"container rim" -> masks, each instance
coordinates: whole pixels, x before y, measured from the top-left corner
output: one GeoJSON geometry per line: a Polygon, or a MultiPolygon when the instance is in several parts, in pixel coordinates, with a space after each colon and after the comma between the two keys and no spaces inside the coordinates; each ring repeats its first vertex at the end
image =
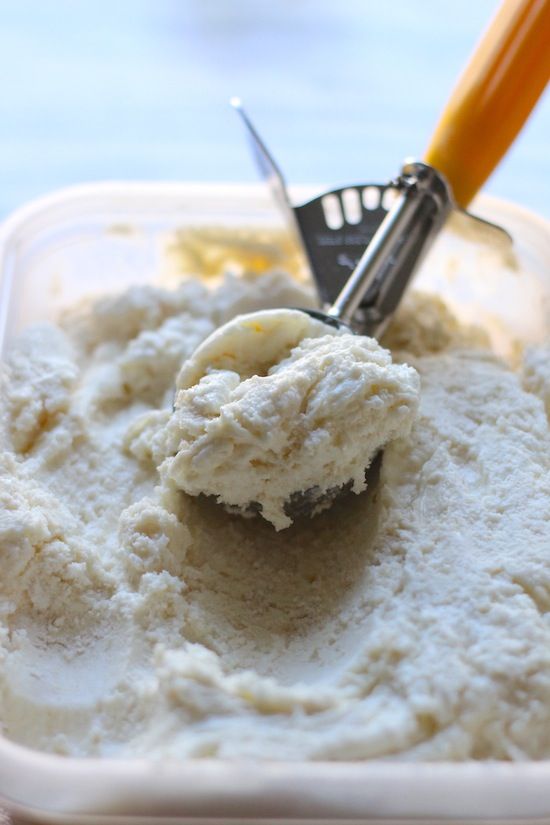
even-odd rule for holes
{"type": "Polygon", "coordinates": [[[405,822],[538,822],[550,822],[550,761],[514,763],[508,762],[402,762],[398,761],[332,762],[287,762],[203,759],[161,760],[67,757],[43,753],[0,739],[0,799],[12,811],[38,812],[60,817],[109,816],[110,822],[118,817],[154,815],[161,820],[181,815],[195,819],[212,819],[287,818],[293,821],[338,821],[344,823],[387,820],[405,822]]]}
{"type": "MultiPolygon", "coordinates": [[[[73,202],[106,198],[110,200],[133,200],[140,196],[151,198],[175,198],[183,195],[187,197],[195,192],[199,194],[210,194],[216,198],[233,197],[241,197],[247,200],[253,196],[271,203],[271,198],[265,184],[252,182],[248,183],[226,182],[222,183],[206,182],[99,181],[91,183],[71,185],[40,196],[15,209],[0,224],[0,256],[5,242],[12,236],[28,221],[43,212],[73,202]]],[[[482,212],[508,212],[546,232],[550,232],[550,218],[546,218],[519,204],[496,196],[481,193],[474,199],[471,211],[475,214],[478,209],[482,212]]],[[[289,187],[289,194],[298,202],[323,191],[326,187],[321,184],[297,184],[289,187]]]]}

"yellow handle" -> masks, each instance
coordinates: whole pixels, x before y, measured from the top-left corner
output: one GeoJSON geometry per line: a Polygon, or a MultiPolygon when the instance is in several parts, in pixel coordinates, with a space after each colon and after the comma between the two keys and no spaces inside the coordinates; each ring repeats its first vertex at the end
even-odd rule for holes
{"type": "Polygon", "coordinates": [[[542,93],[550,77],[550,0],[505,0],[476,49],[445,108],[423,159],[445,175],[453,190],[455,199],[460,206],[466,207],[496,166],[511,144],[542,93]]]}

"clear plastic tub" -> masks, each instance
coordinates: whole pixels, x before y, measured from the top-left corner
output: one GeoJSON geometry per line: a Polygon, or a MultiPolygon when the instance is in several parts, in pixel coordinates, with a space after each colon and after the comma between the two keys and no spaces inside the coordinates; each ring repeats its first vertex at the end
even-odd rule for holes
{"type": "MultiPolygon", "coordinates": [[[[0,804],[25,821],[56,823],[142,823],[163,821],[186,823],[288,822],[343,823],[550,823],[550,763],[416,763],[394,762],[338,763],[257,763],[198,760],[181,762],[75,759],[42,754],[0,738],[0,804]]],[[[25,325],[54,315],[85,294],[119,290],[132,283],[173,279],[178,273],[167,257],[167,240],[171,232],[185,227],[282,228],[281,220],[262,186],[107,184],[75,188],[43,199],[20,210],[0,228],[0,350],[25,325]]],[[[517,343],[541,340],[550,318],[550,229],[544,221],[515,206],[483,197],[475,205],[475,211],[502,225],[515,237],[514,256],[507,248],[495,249],[478,234],[444,233],[417,278],[426,289],[444,292],[460,316],[486,324],[498,349],[513,358],[517,343]]],[[[298,200],[310,195],[310,190],[294,190],[298,200]]]]}

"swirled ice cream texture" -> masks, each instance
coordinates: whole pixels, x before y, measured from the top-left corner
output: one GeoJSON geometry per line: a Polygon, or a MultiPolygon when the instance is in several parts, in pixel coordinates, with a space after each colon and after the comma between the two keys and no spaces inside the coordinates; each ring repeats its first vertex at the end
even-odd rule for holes
{"type": "Polygon", "coordinates": [[[541,759],[550,757],[550,448],[548,350],[534,345],[519,366],[494,356],[480,332],[460,325],[440,297],[410,293],[384,339],[396,364],[409,363],[421,376],[420,406],[410,432],[385,446],[379,480],[370,494],[349,496],[318,516],[278,532],[263,520],[231,516],[211,500],[187,495],[159,473],[154,444],[170,417],[179,367],[213,330],[237,315],[270,307],[311,305],[312,297],[279,273],[230,282],[210,293],[195,281],[170,291],[142,287],[75,309],[55,327],[44,325],[22,333],[0,375],[0,717],[3,735],[34,748],[77,756],[299,760],[396,760],[541,759]]]}
{"type": "Polygon", "coordinates": [[[280,309],[239,316],[210,336],[183,366],[177,380],[174,412],[155,442],[157,460],[165,452],[168,456],[160,471],[189,495],[207,494],[246,513],[252,506],[279,530],[292,524],[290,502],[300,492],[310,499],[312,513],[331,505],[330,493],[349,484],[356,494],[366,489],[365,472],[378,450],[393,439],[409,433],[418,404],[419,380],[416,371],[404,364],[393,364],[390,353],[371,338],[342,332],[298,310],[280,309]]]}

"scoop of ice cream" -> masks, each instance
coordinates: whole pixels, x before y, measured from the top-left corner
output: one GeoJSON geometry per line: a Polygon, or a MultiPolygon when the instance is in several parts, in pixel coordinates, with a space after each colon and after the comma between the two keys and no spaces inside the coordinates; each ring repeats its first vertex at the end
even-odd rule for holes
{"type": "Polygon", "coordinates": [[[210,494],[225,504],[245,511],[251,504],[279,530],[293,523],[287,507],[293,493],[314,490],[320,507],[330,506],[330,497],[321,494],[350,483],[357,494],[366,488],[365,471],[380,448],[391,440],[409,431],[418,404],[419,378],[410,366],[393,364],[390,354],[373,339],[339,331],[297,310],[267,310],[238,317],[208,337],[183,366],[178,378],[174,412],[159,436],[166,459],[160,471],[189,495],[210,494]]]}

